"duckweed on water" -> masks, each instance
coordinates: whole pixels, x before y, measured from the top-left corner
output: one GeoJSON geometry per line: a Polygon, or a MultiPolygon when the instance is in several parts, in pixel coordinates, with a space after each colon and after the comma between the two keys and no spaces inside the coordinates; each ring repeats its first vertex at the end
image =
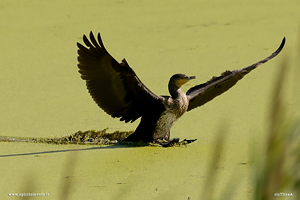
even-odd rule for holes
{"type": "Polygon", "coordinates": [[[56,145],[63,144],[69,144],[92,145],[108,145],[120,143],[123,144],[135,145],[139,145],[146,146],[144,145],[159,146],[168,147],[175,146],[179,146],[186,145],[197,140],[187,140],[185,139],[181,141],[177,138],[170,140],[169,142],[165,141],[160,141],[159,144],[147,143],[119,142],[124,139],[133,133],[133,131],[116,131],[112,133],[105,133],[109,129],[107,128],[99,131],[92,130],[84,131],[79,131],[73,134],[59,138],[38,138],[22,137],[18,137],[0,136],[0,142],[28,142],[39,143],[58,144],[56,145]]]}
{"type": "Polygon", "coordinates": [[[112,133],[107,133],[105,132],[109,129],[108,128],[98,131],[92,130],[84,131],[79,131],[73,134],[59,138],[31,138],[25,137],[6,137],[2,136],[0,137],[0,141],[7,142],[31,142],[40,143],[59,144],[81,144],[102,145],[116,144],[118,141],[124,139],[134,132],[132,131],[116,131],[112,133]]]}

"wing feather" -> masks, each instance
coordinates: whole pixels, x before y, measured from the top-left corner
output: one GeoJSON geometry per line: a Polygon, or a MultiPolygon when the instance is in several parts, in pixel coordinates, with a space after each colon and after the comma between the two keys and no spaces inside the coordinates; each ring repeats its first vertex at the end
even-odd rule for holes
{"type": "Polygon", "coordinates": [[[260,65],[264,63],[278,55],[284,46],[285,42],[285,38],[283,38],[282,42],[278,49],[268,57],[262,60],[247,67],[241,69],[230,71],[226,71],[219,76],[217,77],[212,77],[208,82],[193,87],[188,90],[186,94],[189,100],[189,106],[187,111],[189,111],[197,107],[201,106],[230,89],[232,87],[247,74],[251,71],[256,68],[260,65]]]}
{"type": "Polygon", "coordinates": [[[87,88],[90,94],[99,107],[103,109],[105,112],[113,117],[121,118],[120,120],[125,122],[134,121],[140,117],[147,114],[152,109],[164,109],[162,102],[162,98],[151,92],[140,80],[135,73],[129,66],[125,59],[120,63],[119,63],[108,53],[103,44],[100,34],[98,32],[97,42],[92,32],[90,32],[90,41],[84,34],[83,40],[87,48],[79,43],[77,43],[78,49],[78,62],[79,73],[81,74],[81,78],[86,81],[87,88]]]}

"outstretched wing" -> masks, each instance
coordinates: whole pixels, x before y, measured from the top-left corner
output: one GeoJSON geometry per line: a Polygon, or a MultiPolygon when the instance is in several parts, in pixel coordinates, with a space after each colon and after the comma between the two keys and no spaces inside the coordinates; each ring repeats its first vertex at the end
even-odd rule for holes
{"type": "Polygon", "coordinates": [[[189,106],[187,111],[191,110],[197,107],[201,106],[230,89],[232,87],[241,79],[247,74],[254,69],[260,65],[267,62],[268,61],[278,55],[284,46],[285,42],[285,38],[283,38],[282,42],[278,49],[268,57],[256,63],[244,68],[232,71],[226,71],[223,73],[218,77],[212,77],[208,82],[193,87],[188,90],[186,94],[189,100],[189,106]]]}
{"type": "Polygon", "coordinates": [[[78,63],[79,73],[81,74],[81,78],[86,81],[87,89],[94,100],[105,112],[113,117],[119,117],[121,121],[132,122],[142,116],[154,107],[163,109],[162,98],[151,92],[140,80],[135,73],[129,66],[124,58],[121,63],[118,63],[108,52],[105,48],[101,39],[100,33],[98,33],[97,42],[92,32],[90,32],[90,42],[84,34],[83,40],[88,49],[79,43],[77,43],[78,48],[78,63]]]}

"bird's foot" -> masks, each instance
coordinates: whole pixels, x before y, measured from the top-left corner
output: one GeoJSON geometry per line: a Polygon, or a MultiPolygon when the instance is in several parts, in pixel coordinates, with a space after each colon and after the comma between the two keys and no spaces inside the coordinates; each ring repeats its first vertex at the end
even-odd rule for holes
{"type": "Polygon", "coordinates": [[[179,138],[173,138],[168,141],[164,140],[157,140],[157,143],[163,147],[168,147],[177,146],[186,145],[193,142],[197,140],[198,139],[191,139],[189,140],[185,139],[181,141],[180,140],[179,138]]]}

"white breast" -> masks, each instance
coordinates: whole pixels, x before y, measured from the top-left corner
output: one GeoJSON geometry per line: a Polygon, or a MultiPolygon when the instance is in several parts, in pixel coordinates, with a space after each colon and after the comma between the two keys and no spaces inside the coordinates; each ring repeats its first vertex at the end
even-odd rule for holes
{"type": "Polygon", "coordinates": [[[172,113],[167,110],[163,112],[160,117],[156,124],[156,127],[154,131],[154,135],[153,138],[154,140],[159,139],[169,139],[169,133],[171,128],[176,121],[177,121],[178,117],[176,114],[172,113]]]}
{"type": "Polygon", "coordinates": [[[188,101],[185,95],[184,95],[179,99],[175,99],[169,98],[165,105],[166,110],[161,114],[156,124],[153,137],[154,140],[159,139],[169,139],[170,130],[171,128],[177,120],[179,118],[185,113],[188,107],[188,101]]]}

